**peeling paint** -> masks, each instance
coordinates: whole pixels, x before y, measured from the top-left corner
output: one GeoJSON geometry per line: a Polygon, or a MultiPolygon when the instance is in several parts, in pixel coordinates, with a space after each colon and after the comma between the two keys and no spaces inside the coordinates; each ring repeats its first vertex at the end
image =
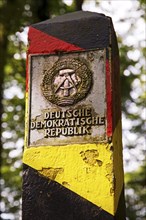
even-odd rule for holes
{"type": "Polygon", "coordinates": [[[111,143],[107,145],[106,149],[109,151],[113,152],[114,151],[113,144],[111,143]]]}
{"type": "Polygon", "coordinates": [[[102,166],[103,162],[102,161],[98,159],[99,153],[97,150],[93,149],[90,150],[82,151],[81,150],[80,154],[83,159],[84,162],[92,166],[98,166],[96,165],[101,166],[102,166]]]}
{"type": "Polygon", "coordinates": [[[63,180],[62,185],[69,188],[70,186],[70,184],[68,182],[64,181],[63,180]]]}
{"type": "Polygon", "coordinates": [[[113,164],[112,163],[108,163],[107,165],[106,163],[106,170],[107,174],[106,177],[111,184],[113,181],[113,164]]]}
{"type": "Polygon", "coordinates": [[[107,174],[106,177],[110,182],[111,179],[111,175],[109,174],[107,174]]]}
{"type": "Polygon", "coordinates": [[[112,162],[113,160],[113,154],[111,154],[110,159],[112,162]]]}
{"type": "Polygon", "coordinates": [[[55,168],[49,167],[51,168],[44,168],[40,171],[38,172],[45,176],[51,179],[51,180],[55,180],[58,174],[62,174],[64,171],[64,169],[62,168],[55,168]]]}
{"type": "Polygon", "coordinates": [[[110,195],[113,196],[114,194],[114,187],[110,188],[110,195]]]}
{"type": "Polygon", "coordinates": [[[112,163],[108,163],[107,165],[106,163],[106,167],[107,173],[112,173],[113,168],[113,164],[112,163]]]}
{"type": "Polygon", "coordinates": [[[112,146],[110,146],[110,151],[113,152],[114,151],[114,147],[112,146]]]}

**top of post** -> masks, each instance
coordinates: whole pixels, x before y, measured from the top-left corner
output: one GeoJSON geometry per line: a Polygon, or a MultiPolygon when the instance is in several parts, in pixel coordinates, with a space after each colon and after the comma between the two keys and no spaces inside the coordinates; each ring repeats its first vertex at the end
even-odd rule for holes
{"type": "Polygon", "coordinates": [[[37,23],[31,26],[33,26],[46,24],[55,23],[70,22],[79,20],[84,19],[84,20],[91,19],[107,19],[107,18],[104,14],[100,13],[91,12],[87,11],[75,11],[77,12],[67,13],[66,14],[59,16],[57,16],[53,18],[46,20],[42,22],[37,23]]]}
{"type": "Polygon", "coordinates": [[[114,30],[113,29],[113,27],[111,19],[103,14],[93,12],[83,11],[78,11],[76,12],[70,13],[52,18],[45,21],[34,24],[30,25],[29,40],[34,40],[34,34],[31,34],[31,29],[34,30],[34,29],[48,35],[73,45],[81,49],[94,49],[99,48],[101,49],[109,46],[110,44],[110,33],[111,33],[110,29],[114,30]]]}

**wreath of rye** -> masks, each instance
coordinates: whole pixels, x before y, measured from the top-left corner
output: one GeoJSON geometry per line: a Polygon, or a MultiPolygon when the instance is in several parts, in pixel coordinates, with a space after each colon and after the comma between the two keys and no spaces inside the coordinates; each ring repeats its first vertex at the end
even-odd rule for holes
{"type": "Polygon", "coordinates": [[[92,84],[92,73],[91,71],[85,63],[85,60],[84,62],[78,59],[74,59],[76,58],[72,59],[66,59],[59,61],[55,62],[55,63],[51,69],[44,70],[44,76],[41,84],[41,88],[43,96],[50,102],[59,106],[73,105],[85,98],[89,92],[91,88],[92,84]],[[80,81],[76,86],[77,91],[76,94],[71,95],[68,97],[59,97],[57,93],[55,91],[54,82],[55,78],[59,73],[59,71],[64,70],[66,69],[70,69],[74,70],[75,73],[78,78],[80,78],[80,81]]]}

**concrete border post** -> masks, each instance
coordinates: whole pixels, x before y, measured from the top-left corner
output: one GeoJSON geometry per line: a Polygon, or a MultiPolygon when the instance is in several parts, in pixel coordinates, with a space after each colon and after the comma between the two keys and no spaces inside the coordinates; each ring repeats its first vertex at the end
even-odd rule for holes
{"type": "Polygon", "coordinates": [[[121,128],[120,85],[119,60],[118,47],[115,33],[111,18],[104,15],[96,13],[79,11],[54,18],[30,26],[28,35],[29,43],[27,61],[26,116],[25,146],[23,158],[24,167],[23,176],[23,220],[98,220],[125,220],[125,211],[123,191],[123,172],[122,151],[121,128]]]}

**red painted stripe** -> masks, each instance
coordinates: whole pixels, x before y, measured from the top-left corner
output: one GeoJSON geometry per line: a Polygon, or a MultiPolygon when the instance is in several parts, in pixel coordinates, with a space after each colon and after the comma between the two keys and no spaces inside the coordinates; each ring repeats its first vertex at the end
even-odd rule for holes
{"type": "Polygon", "coordinates": [[[30,26],[28,35],[29,45],[28,54],[34,54],[39,53],[43,54],[48,53],[55,53],[60,52],[79,51],[83,50],[83,48],[81,48],[75,45],[68,43],[57,38],[51,36],[32,27],[31,28],[30,26]]]}
{"type": "Polygon", "coordinates": [[[108,137],[112,136],[112,126],[113,128],[112,121],[112,92],[111,77],[111,72],[109,60],[106,60],[106,90],[107,106],[107,135],[108,137]]]}

